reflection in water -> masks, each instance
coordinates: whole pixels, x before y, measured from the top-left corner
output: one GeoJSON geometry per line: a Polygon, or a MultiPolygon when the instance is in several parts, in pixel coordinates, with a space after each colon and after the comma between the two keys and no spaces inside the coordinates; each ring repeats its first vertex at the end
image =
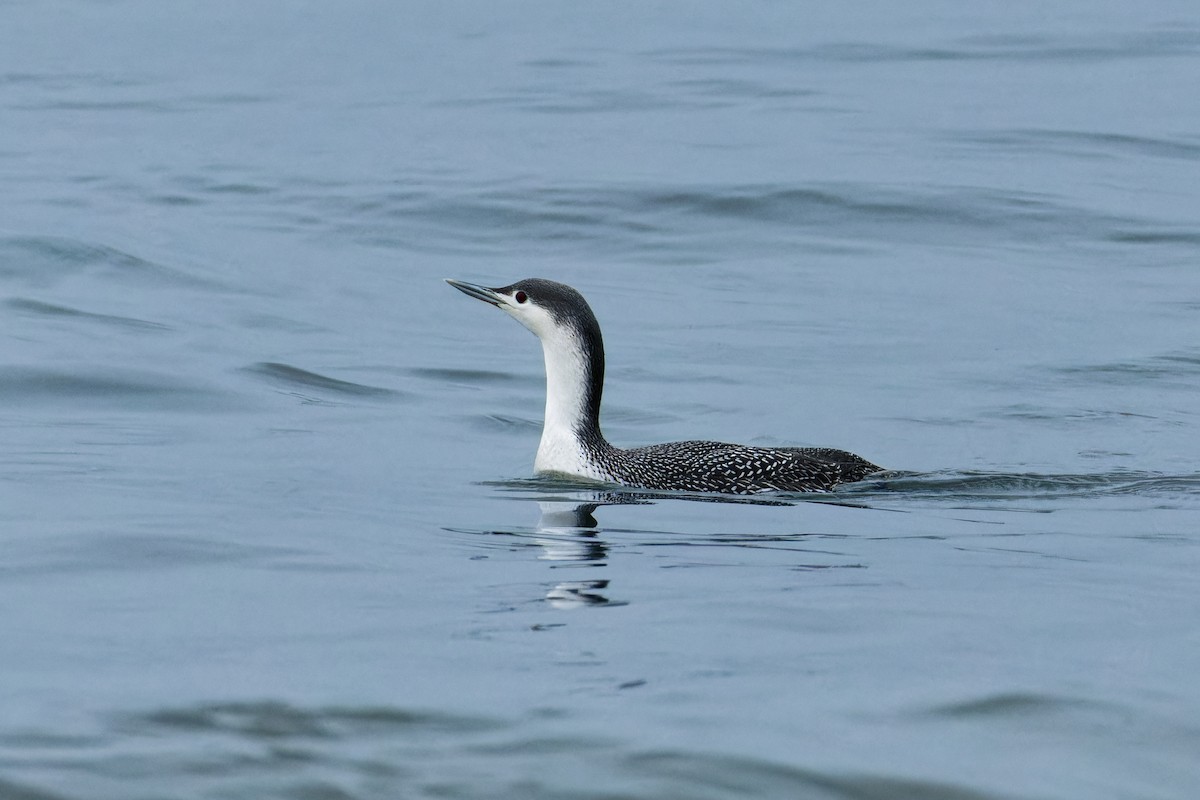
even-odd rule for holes
{"type": "MultiPolygon", "coordinates": [[[[532,542],[542,549],[537,559],[553,562],[551,568],[605,567],[610,548],[601,536],[595,513],[600,506],[611,505],[648,504],[665,497],[690,501],[781,506],[795,505],[797,501],[786,497],[754,497],[723,495],[661,493],[642,490],[622,491],[573,488],[550,499],[543,494],[537,501],[541,514],[532,536],[532,542]]],[[[610,600],[608,593],[610,579],[594,579],[556,582],[545,594],[546,601],[556,608],[563,609],[605,605],[626,605],[624,601],[610,600]]],[[[544,494],[546,479],[540,479],[505,482],[504,487],[527,491],[534,485],[544,494]]]]}
{"type": "MultiPolygon", "coordinates": [[[[599,524],[595,516],[596,509],[605,505],[645,504],[652,501],[644,494],[610,491],[579,491],[570,493],[569,499],[538,500],[541,515],[536,531],[535,541],[544,549],[539,559],[557,562],[553,567],[602,567],[606,565],[608,546],[599,535],[599,524]]],[[[576,608],[584,606],[625,605],[624,601],[610,600],[607,591],[610,581],[606,578],[557,582],[546,594],[546,600],[556,608],[576,608]]]]}
{"type": "Polygon", "coordinates": [[[553,607],[561,609],[569,609],[584,606],[611,605],[625,605],[625,603],[613,601],[599,591],[608,588],[609,580],[590,580],[588,581],[574,581],[558,583],[547,592],[546,599],[553,607]]]}
{"type": "Polygon", "coordinates": [[[604,542],[598,538],[596,530],[598,523],[593,514],[599,503],[579,503],[567,501],[538,501],[541,514],[536,530],[539,535],[534,539],[545,551],[537,557],[542,560],[573,562],[603,562],[608,552],[604,542]]]}
{"type": "MultiPolygon", "coordinates": [[[[605,566],[608,548],[598,534],[598,523],[593,513],[603,502],[593,498],[587,502],[571,501],[538,501],[541,513],[535,540],[544,550],[538,559],[564,563],[552,566],[605,566]]],[[[546,601],[556,608],[564,609],[602,605],[623,605],[610,600],[602,591],[607,589],[609,582],[606,578],[578,581],[565,581],[555,584],[546,594],[546,601]]]]}

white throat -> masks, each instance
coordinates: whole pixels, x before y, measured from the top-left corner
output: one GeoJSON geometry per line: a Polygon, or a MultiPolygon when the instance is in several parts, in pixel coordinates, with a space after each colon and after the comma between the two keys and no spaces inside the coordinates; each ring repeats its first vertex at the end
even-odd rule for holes
{"type": "Polygon", "coordinates": [[[579,434],[587,417],[586,407],[589,375],[582,343],[573,333],[562,327],[556,327],[540,337],[543,347],[546,375],[546,398],[544,426],[535,462],[535,471],[561,473],[601,480],[606,478],[596,465],[589,460],[579,434]]]}

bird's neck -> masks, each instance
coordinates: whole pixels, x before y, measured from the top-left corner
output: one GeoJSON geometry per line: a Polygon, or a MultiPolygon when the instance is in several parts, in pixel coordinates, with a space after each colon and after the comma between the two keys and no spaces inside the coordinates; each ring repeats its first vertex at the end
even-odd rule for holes
{"type": "Polygon", "coordinates": [[[587,476],[602,479],[595,468],[594,456],[598,448],[608,446],[600,433],[599,418],[604,372],[603,347],[597,330],[594,337],[575,333],[542,341],[546,373],[546,400],[544,425],[535,465],[537,471],[587,476]]]}

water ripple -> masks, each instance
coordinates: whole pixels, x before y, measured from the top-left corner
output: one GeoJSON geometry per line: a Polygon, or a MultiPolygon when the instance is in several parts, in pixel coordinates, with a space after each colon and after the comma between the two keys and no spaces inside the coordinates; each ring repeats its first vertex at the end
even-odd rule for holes
{"type": "Polygon", "coordinates": [[[0,279],[8,279],[39,287],[54,284],[69,276],[86,273],[94,273],[143,286],[152,285],[213,289],[220,288],[215,282],[194,276],[175,268],[148,260],[112,247],[64,237],[39,236],[0,237],[0,279]]]}
{"type": "Polygon", "coordinates": [[[149,535],[125,534],[91,534],[81,537],[67,537],[29,542],[27,546],[9,544],[4,564],[0,566],[0,571],[11,576],[36,576],[51,573],[74,573],[85,574],[110,571],[141,571],[223,564],[276,563],[297,560],[306,554],[298,549],[245,544],[205,537],[175,536],[158,531],[149,535]]]}
{"type": "Polygon", "coordinates": [[[973,791],[955,784],[867,774],[836,774],[771,763],[754,759],[723,756],[701,758],[689,753],[666,751],[634,755],[624,761],[627,768],[652,777],[670,780],[675,790],[687,797],[747,797],[810,798],[818,800],[984,800],[998,795],[973,791]]]}
{"type": "Polygon", "coordinates": [[[171,376],[148,372],[116,369],[98,370],[90,367],[71,370],[37,367],[0,365],[0,402],[7,404],[61,404],[110,407],[126,410],[163,410],[172,411],[201,409],[218,410],[233,406],[233,398],[220,390],[190,382],[171,376]]]}
{"type": "Polygon", "coordinates": [[[1020,718],[1080,710],[1117,711],[1099,703],[1061,697],[1053,695],[1023,692],[1011,692],[983,696],[962,701],[938,705],[926,710],[923,714],[953,718],[989,718],[993,717],[1020,718]]]}
{"type": "Polygon", "coordinates": [[[1127,495],[1154,497],[1163,496],[1200,500],[1200,473],[1170,474],[1146,471],[1118,471],[1099,473],[1015,473],[947,470],[927,473],[890,471],[854,484],[847,484],[830,493],[774,493],[752,496],[682,493],[598,485],[582,481],[549,476],[486,483],[500,491],[527,494],[533,499],[594,503],[599,505],[641,503],[672,500],[760,505],[786,505],[811,502],[869,506],[876,502],[912,499],[933,499],[951,502],[973,500],[1007,501],[1016,502],[1033,499],[1082,498],[1127,495]]]}
{"type": "Polygon", "coordinates": [[[252,739],[272,740],[294,738],[343,739],[363,735],[401,734],[424,731],[464,733],[491,730],[500,724],[483,718],[464,717],[428,712],[420,712],[384,707],[338,707],[306,709],[274,701],[222,703],[191,707],[162,709],[142,715],[128,715],[118,719],[119,728],[127,734],[152,736],[173,732],[198,733],[217,733],[252,739]]]}
{"type": "Polygon", "coordinates": [[[643,54],[650,59],[664,63],[693,66],[778,63],[783,62],[906,63],[936,61],[1005,61],[1100,62],[1193,55],[1200,51],[1200,29],[1180,29],[1094,36],[1068,36],[996,35],[963,37],[945,44],[912,46],[869,42],[847,42],[792,48],[685,47],[656,49],[643,54]]]}
{"type": "Polygon", "coordinates": [[[13,782],[0,778],[0,796],[8,800],[68,800],[66,795],[52,793],[13,782]]]}
{"type": "MultiPolygon", "coordinates": [[[[131,789],[137,795],[245,798],[275,797],[340,798],[347,800],[370,797],[461,798],[521,797],[527,800],[597,800],[614,797],[715,799],[733,797],[790,797],[873,800],[987,800],[1001,796],[946,782],[908,778],[884,773],[823,770],[758,758],[693,750],[641,748],[573,730],[574,720],[549,713],[508,721],[475,716],[423,712],[382,706],[307,708],[271,700],[164,708],[141,714],[112,715],[102,737],[49,742],[35,730],[0,740],[0,763],[22,775],[25,784],[0,783],[0,789],[14,788],[13,797],[46,800],[85,795],[56,794],[47,787],[88,785],[88,796],[116,797],[131,789]]],[[[615,681],[612,691],[635,690],[647,683],[644,679],[615,681]]]]}
{"type": "Polygon", "coordinates": [[[948,471],[926,474],[897,474],[859,483],[847,488],[844,494],[857,496],[883,492],[890,496],[960,500],[1018,500],[1056,498],[1090,498],[1119,495],[1170,496],[1200,499],[1200,473],[1173,475],[1153,472],[1121,471],[1091,474],[996,473],[971,471],[948,471]]]}
{"type": "Polygon", "coordinates": [[[308,391],[316,390],[337,395],[360,397],[385,398],[400,398],[404,394],[397,390],[367,385],[333,378],[286,364],[273,362],[262,362],[245,368],[245,371],[275,384],[290,388],[308,391]]]}
{"type": "Polygon", "coordinates": [[[1055,370],[1057,374],[1088,382],[1096,382],[1121,385],[1132,384],[1141,385],[1150,380],[1167,383],[1179,383],[1188,378],[1200,376],[1200,349],[1188,348],[1138,360],[1101,363],[1062,367],[1055,370]]]}
{"type": "Polygon", "coordinates": [[[76,319],[113,327],[152,331],[166,331],[171,330],[170,326],[160,323],[128,317],[90,312],[65,306],[47,303],[35,300],[20,298],[13,298],[5,301],[5,305],[17,311],[43,317],[76,319]]]}
{"type": "Polygon", "coordinates": [[[407,373],[416,377],[452,384],[473,385],[480,384],[525,383],[527,378],[506,372],[472,369],[458,369],[431,367],[421,367],[406,369],[407,373]]]}
{"type": "Polygon", "coordinates": [[[293,191],[274,203],[272,214],[286,214],[289,226],[311,231],[314,225],[359,241],[424,252],[481,253],[508,249],[518,239],[524,248],[579,250],[580,241],[618,252],[636,252],[642,260],[661,254],[677,259],[680,253],[739,247],[737,236],[752,237],[756,250],[775,246],[791,248],[802,238],[807,248],[830,240],[831,232],[850,246],[862,248],[865,242],[935,242],[939,244],[1090,241],[1100,243],[1138,243],[1150,239],[1186,244],[1192,232],[1171,230],[1142,219],[1117,216],[1069,204],[1051,195],[977,187],[889,187],[849,184],[767,184],[670,187],[532,186],[515,184],[502,188],[385,188],[351,196],[325,190],[316,195],[293,191]]]}
{"type": "Polygon", "coordinates": [[[956,138],[976,144],[1025,152],[1042,152],[1058,156],[1082,157],[1109,156],[1147,156],[1155,158],[1190,160],[1200,159],[1200,142],[1192,138],[1171,138],[1081,131],[1042,129],[1015,129],[1004,131],[979,131],[960,135],[956,138]]]}

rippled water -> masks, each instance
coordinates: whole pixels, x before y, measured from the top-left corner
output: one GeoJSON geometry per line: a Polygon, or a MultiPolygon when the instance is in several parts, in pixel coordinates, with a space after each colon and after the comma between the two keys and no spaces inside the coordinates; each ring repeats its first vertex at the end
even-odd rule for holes
{"type": "Polygon", "coordinates": [[[207,3],[6,3],[0,34],[0,700],[0,798],[900,798],[1191,797],[1200,778],[1199,598],[1200,252],[1200,18],[1190,3],[872,4],[841,7],[662,5],[207,3]],[[543,399],[539,346],[520,326],[440,283],[447,276],[499,286],[534,274],[575,284],[592,301],[609,345],[605,432],[623,446],[686,438],[847,447],[893,471],[831,495],[725,498],[611,491],[530,477],[543,399]]]}

